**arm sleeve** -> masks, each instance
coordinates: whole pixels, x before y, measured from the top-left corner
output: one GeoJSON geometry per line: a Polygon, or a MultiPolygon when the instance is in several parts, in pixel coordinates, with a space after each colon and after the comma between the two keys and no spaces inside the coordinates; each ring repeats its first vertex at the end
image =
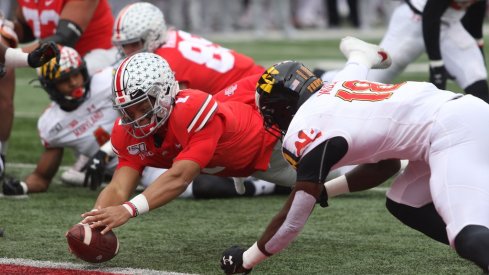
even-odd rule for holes
{"type": "Polygon", "coordinates": [[[328,174],[332,167],[344,157],[348,149],[348,144],[345,138],[341,137],[334,137],[327,140],[317,146],[301,158],[297,167],[297,181],[303,181],[312,182],[320,184],[324,183],[328,174]]]}
{"type": "Polygon", "coordinates": [[[472,37],[477,40],[483,38],[483,23],[485,15],[486,7],[486,0],[482,1],[478,1],[472,5],[468,8],[466,13],[461,21],[465,29],[470,33],[472,37]]]}
{"type": "Polygon", "coordinates": [[[441,60],[440,41],[441,18],[443,14],[449,6],[450,0],[428,0],[422,14],[422,27],[423,37],[427,54],[430,60],[441,60]]]}

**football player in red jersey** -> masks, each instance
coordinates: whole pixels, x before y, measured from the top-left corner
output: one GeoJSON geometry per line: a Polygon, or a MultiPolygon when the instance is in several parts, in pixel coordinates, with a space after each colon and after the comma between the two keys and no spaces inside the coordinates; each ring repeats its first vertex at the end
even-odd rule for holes
{"type": "MultiPolygon", "coordinates": [[[[262,66],[255,64],[252,58],[223,47],[198,36],[174,29],[167,30],[165,19],[160,9],[151,3],[139,2],[124,7],[119,13],[115,21],[112,39],[113,43],[118,46],[122,54],[127,56],[139,52],[153,52],[164,58],[169,64],[181,89],[187,88],[196,89],[211,94],[215,94],[239,80],[248,76],[260,74],[265,70],[262,66]]],[[[95,168],[97,163],[101,163],[100,154],[92,156],[86,172],[86,176],[96,174],[95,168]]]]}
{"type": "Polygon", "coordinates": [[[210,95],[201,91],[189,89],[180,91],[168,63],[158,55],[151,53],[139,53],[123,60],[115,73],[113,87],[114,108],[120,111],[122,118],[115,123],[111,138],[114,150],[119,158],[118,167],[110,183],[100,194],[95,204],[96,211],[84,213],[85,221],[96,226],[107,225],[104,233],[126,222],[129,218],[168,203],[184,191],[189,183],[200,173],[236,177],[252,176],[281,185],[290,186],[295,182],[295,172],[282,157],[277,136],[265,130],[262,119],[253,102],[254,93],[248,91],[248,105],[233,99],[246,96],[241,94],[237,87],[224,90],[221,98],[229,97],[225,102],[219,102],[210,95]],[[139,180],[141,171],[146,166],[169,168],[141,194],[127,202],[139,180]]]}
{"type": "MultiPolygon", "coordinates": [[[[52,41],[58,44],[70,46],[76,49],[85,59],[90,74],[115,62],[117,50],[112,45],[111,36],[114,19],[109,4],[107,0],[39,0],[35,1],[25,0],[18,0],[18,8],[16,12],[16,22],[10,22],[4,18],[0,18],[0,32],[3,41],[7,41],[9,46],[16,47],[18,41],[25,43],[36,40],[43,41],[52,41]]],[[[0,124],[0,163],[5,158],[7,142],[11,132],[13,120],[13,102],[15,82],[14,69],[6,69],[6,74],[0,81],[0,116],[2,120],[0,124]]],[[[30,52],[40,44],[36,42],[24,48],[23,51],[30,52]]]]}
{"type": "Polygon", "coordinates": [[[212,94],[216,93],[242,78],[256,74],[260,74],[264,71],[263,67],[255,63],[252,58],[232,50],[228,49],[196,35],[179,30],[167,29],[164,16],[160,9],[150,3],[142,2],[128,5],[120,11],[115,21],[112,40],[126,56],[141,51],[153,52],[164,58],[169,64],[175,75],[181,89],[186,88],[197,89],[212,94]]]}

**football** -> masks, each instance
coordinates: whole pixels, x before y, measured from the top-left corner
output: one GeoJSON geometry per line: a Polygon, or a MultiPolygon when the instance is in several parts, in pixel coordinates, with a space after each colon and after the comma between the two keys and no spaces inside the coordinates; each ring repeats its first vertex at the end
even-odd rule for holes
{"type": "Polygon", "coordinates": [[[99,263],[107,261],[117,255],[119,248],[119,242],[113,231],[111,231],[103,235],[101,233],[102,227],[92,229],[88,224],[83,224],[79,223],[70,228],[66,235],[67,240],[70,252],[79,258],[87,262],[94,263],[99,263]]]}

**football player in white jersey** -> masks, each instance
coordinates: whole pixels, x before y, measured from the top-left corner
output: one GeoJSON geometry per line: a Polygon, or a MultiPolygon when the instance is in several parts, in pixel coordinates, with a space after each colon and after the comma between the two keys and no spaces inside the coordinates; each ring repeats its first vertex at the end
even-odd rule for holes
{"type": "Polygon", "coordinates": [[[55,175],[62,160],[64,148],[72,148],[77,154],[90,155],[95,154],[101,145],[109,140],[114,121],[118,117],[118,113],[111,108],[110,85],[112,77],[112,68],[110,67],[95,74],[90,78],[84,61],[74,49],[64,46],[59,46],[60,56],[59,61],[53,59],[38,69],[39,79],[43,88],[48,94],[52,102],[38,120],[38,131],[45,149],[40,157],[35,170],[22,181],[11,178],[5,178],[3,184],[3,192],[5,196],[16,195],[23,195],[29,192],[42,192],[47,190],[52,179],[55,175]]]}
{"type": "MultiPolygon", "coordinates": [[[[380,44],[391,56],[393,61],[392,66],[385,70],[371,70],[368,75],[367,80],[390,83],[412,62],[414,62],[425,50],[429,59],[429,81],[436,85],[439,89],[446,89],[447,78],[452,78],[467,94],[471,94],[489,103],[489,90],[487,80],[487,73],[483,51],[483,34],[482,30],[486,7],[486,0],[407,0],[395,10],[390,20],[389,26],[380,44]]],[[[335,70],[327,72],[318,69],[317,75],[325,81],[330,81],[334,76],[335,70]]]]}
{"type": "Polygon", "coordinates": [[[225,250],[221,258],[221,268],[228,274],[251,271],[254,266],[283,249],[299,234],[319,199],[325,206],[328,198],[343,193],[365,189],[376,185],[393,175],[400,168],[399,159],[408,159],[409,163],[404,172],[396,178],[387,194],[387,207],[392,214],[408,225],[440,241],[451,245],[460,256],[473,262],[487,272],[489,264],[489,191],[489,105],[478,98],[437,89],[433,84],[425,82],[407,82],[396,84],[384,84],[365,80],[370,66],[377,63],[376,49],[361,41],[351,38],[342,39],[340,49],[350,60],[333,82],[318,86],[312,85],[317,79],[308,69],[298,62],[287,61],[274,65],[263,74],[257,85],[257,104],[268,126],[283,135],[283,155],[297,170],[297,180],[295,187],[281,211],[273,219],[259,240],[246,250],[235,246],[225,250]],[[355,169],[345,175],[327,182],[325,193],[323,186],[326,177],[331,169],[351,164],[359,164],[355,169]]]}
{"type": "Polygon", "coordinates": [[[486,4],[486,0],[407,0],[395,10],[391,18],[389,26],[380,44],[392,57],[393,63],[391,67],[386,70],[373,70],[369,72],[368,80],[391,83],[395,77],[401,73],[410,63],[414,61],[426,50],[429,60],[430,81],[440,89],[445,89],[447,78],[453,77],[455,82],[466,92],[489,102],[489,90],[487,82],[487,72],[483,55],[480,49],[483,45],[482,28],[486,4]]]}

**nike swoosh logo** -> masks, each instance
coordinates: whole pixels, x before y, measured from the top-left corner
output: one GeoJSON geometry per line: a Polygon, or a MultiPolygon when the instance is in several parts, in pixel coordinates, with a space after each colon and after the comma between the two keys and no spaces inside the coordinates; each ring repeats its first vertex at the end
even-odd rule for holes
{"type": "Polygon", "coordinates": [[[46,6],[50,6],[55,0],[46,0],[45,5],[46,6]]]}

